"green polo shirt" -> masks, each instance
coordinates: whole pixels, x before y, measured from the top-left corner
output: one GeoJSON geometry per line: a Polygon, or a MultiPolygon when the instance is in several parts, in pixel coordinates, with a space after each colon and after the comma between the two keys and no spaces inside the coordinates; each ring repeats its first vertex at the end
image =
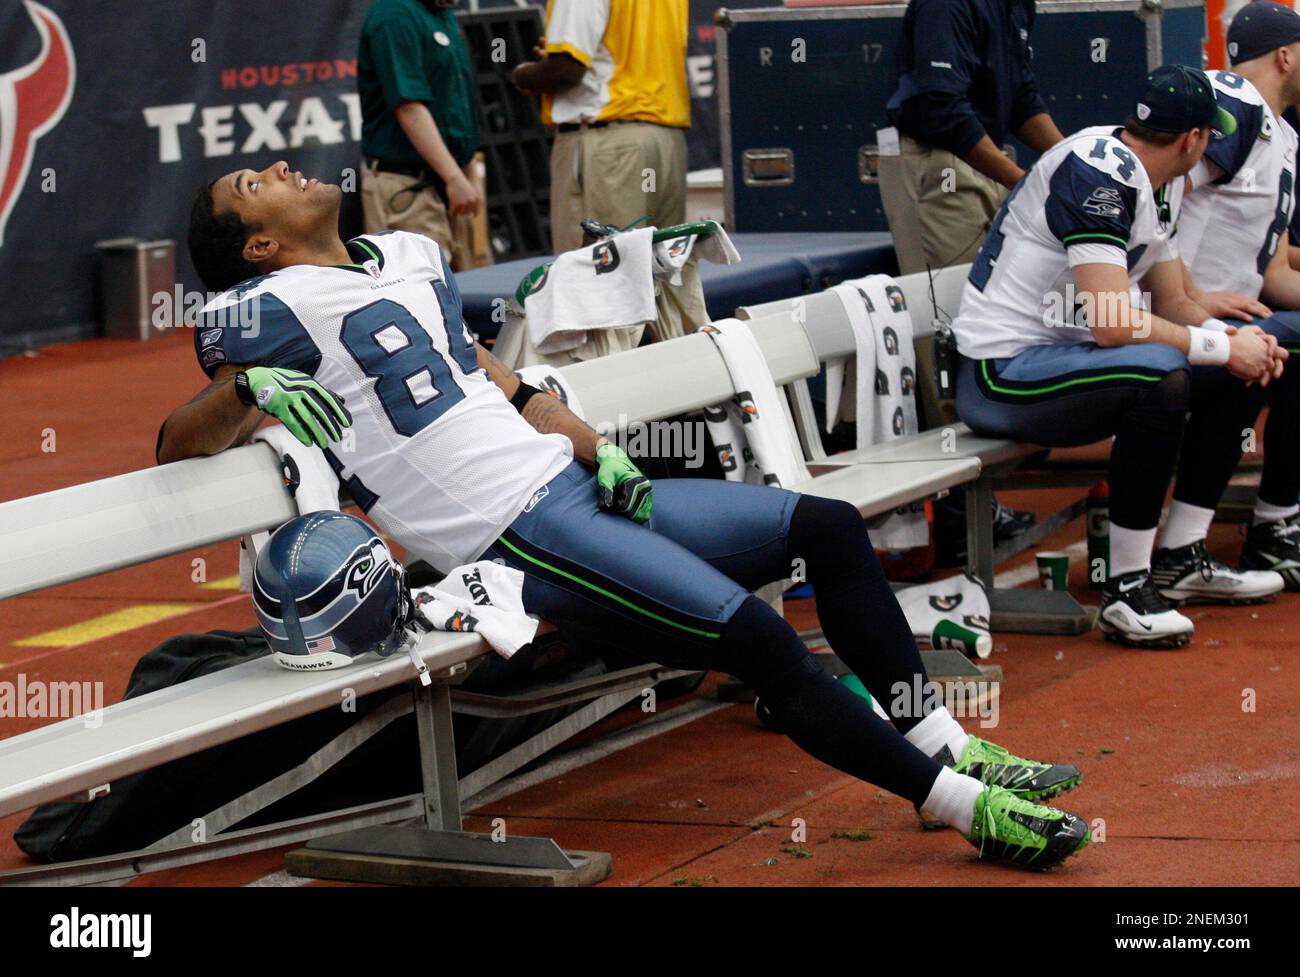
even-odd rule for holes
{"type": "Polygon", "coordinates": [[[361,31],[358,61],[358,87],[362,116],[362,153],[392,163],[424,163],[402,130],[393,112],[402,101],[422,101],[429,109],[452,156],[463,167],[478,149],[480,136],[473,95],[473,78],[469,57],[453,10],[431,9],[419,0],[375,0],[368,12],[361,31]]]}

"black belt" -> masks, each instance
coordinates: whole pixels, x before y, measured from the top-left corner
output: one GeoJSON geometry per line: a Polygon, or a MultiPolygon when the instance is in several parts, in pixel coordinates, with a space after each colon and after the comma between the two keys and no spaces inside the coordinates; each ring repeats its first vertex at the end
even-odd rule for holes
{"type": "Polygon", "coordinates": [[[441,183],[441,178],[433,171],[424,165],[416,163],[409,163],[391,162],[371,157],[367,157],[368,164],[378,171],[410,176],[414,178],[436,180],[441,183]]]}
{"type": "Polygon", "coordinates": [[[630,120],[615,119],[611,120],[605,120],[586,123],[563,123],[558,125],[557,128],[560,133],[566,133],[578,131],[584,128],[591,129],[597,129],[616,124],[633,124],[642,120],[630,120]]]}
{"type": "Polygon", "coordinates": [[[394,197],[408,191],[416,192],[426,187],[431,187],[445,204],[447,200],[445,181],[435,172],[422,164],[385,161],[377,158],[367,157],[367,163],[377,171],[412,177],[417,183],[403,191],[399,191],[394,197]]]}

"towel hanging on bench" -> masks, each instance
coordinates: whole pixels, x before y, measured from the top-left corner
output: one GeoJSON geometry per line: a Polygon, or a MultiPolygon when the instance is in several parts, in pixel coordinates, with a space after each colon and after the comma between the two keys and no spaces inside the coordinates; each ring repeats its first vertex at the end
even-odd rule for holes
{"type": "Polygon", "coordinates": [[[571,384],[567,382],[563,374],[557,367],[546,364],[535,364],[517,370],[517,375],[527,383],[557,398],[580,419],[586,421],[586,416],[582,404],[571,384]]]}
{"type": "Polygon", "coordinates": [[[702,259],[721,264],[735,264],[741,261],[740,254],[727,234],[717,222],[712,220],[704,222],[711,226],[712,233],[706,236],[695,234],[656,243],[653,248],[655,275],[674,286],[682,285],[682,270],[694,254],[696,260],[702,259]]]}
{"type": "Polygon", "coordinates": [[[578,348],[588,340],[588,331],[611,330],[636,332],[617,348],[635,348],[642,328],[656,318],[653,272],[653,228],[641,228],[559,255],[525,299],[528,337],[538,352],[547,355],[578,348]]]}
{"type": "MultiPolygon", "coordinates": [[[[338,478],[319,448],[304,445],[282,425],[277,423],[264,427],[255,433],[252,440],[269,444],[285,465],[290,458],[298,483],[293,491],[299,514],[304,515],[314,512],[338,510],[340,486],[338,478]]],[[[251,592],[255,552],[250,552],[247,539],[241,540],[239,571],[240,591],[251,592]]],[[[258,547],[268,538],[269,533],[253,534],[252,540],[258,547]]]]}
{"type": "Polygon", "coordinates": [[[730,480],[790,487],[808,480],[810,476],[802,457],[794,446],[798,443],[781,394],[777,389],[760,347],[747,323],[736,319],[725,319],[700,328],[714,342],[723,358],[737,394],[728,401],[705,410],[706,422],[726,478],[730,480]]]}
{"type": "Polygon", "coordinates": [[[522,600],[523,572],[485,559],[453,569],[444,580],[433,586],[412,589],[418,617],[431,630],[479,633],[497,653],[507,659],[534,639],[540,620],[525,613],[522,600]]]}
{"type": "MultiPolygon", "coordinates": [[[[888,275],[873,275],[839,284],[831,289],[841,303],[854,332],[856,355],[853,365],[854,386],[853,413],[856,418],[856,445],[859,450],[920,432],[916,406],[916,362],[911,319],[904,294],[888,275]]],[[[926,545],[929,536],[923,510],[917,505],[900,508],[872,533],[876,545],[883,549],[899,550],[926,545]]],[[[827,364],[827,429],[832,428],[839,414],[845,382],[845,362],[827,364]]]]}

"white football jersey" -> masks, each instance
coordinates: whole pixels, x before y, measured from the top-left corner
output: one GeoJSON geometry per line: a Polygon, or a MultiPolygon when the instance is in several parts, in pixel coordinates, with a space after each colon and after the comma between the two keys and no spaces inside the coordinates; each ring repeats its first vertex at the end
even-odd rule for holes
{"type": "Polygon", "coordinates": [[[1127,269],[1131,292],[1153,264],[1172,257],[1173,222],[1166,188],[1153,188],[1139,160],[1119,139],[1120,127],[1101,126],[1079,130],[1045,153],[1019,182],[998,211],[971,270],[953,327],[961,354],[976,359],[1010,357],[1034,345],[1092,342],[1076,295],[1071,268],[1080,263],[1110,263],[1127,269]]]}
{"type": "Polygon", "coordinates": [[[196,353],[209,377],[224,363],[282,367],[302,371],[344,399],[354,421],[343,442],[328,446],[325,455],[354,500],[389,536],[443,572],[477,558],[520,513],[531,496],[572,461],[572,445],[564,435],[541,435],[525,421],[477,363],[473,341],[464,323],[459,291],[438,245],[426,237],[402,231],[356,237],[347,247],[357,265],[325,266],[300,265],[251,279],[209,301],[200,315],[195,333],[196,353]]]}
{"type": "Polygon", "coordinates": [[[1274,115],[1258,91],[1247,79],[1226,70],[1210,75],[1218,104],[1238,121],[1236,133],[1211,139],[1203,161],[1189,174],[1195,190],[1187,196],[1177,217],[1180,251],[1197,287],[1206,291],[1235,291],[1257,299],[1265,272],[1289,226],[1294,208],[1297,135],[1288,123],[1274,115]]]}

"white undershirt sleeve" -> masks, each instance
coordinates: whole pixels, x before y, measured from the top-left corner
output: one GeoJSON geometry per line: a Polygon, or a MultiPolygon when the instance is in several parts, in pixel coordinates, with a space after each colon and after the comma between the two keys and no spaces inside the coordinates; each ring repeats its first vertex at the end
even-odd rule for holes
{"type": "Polygon", "coordinates": [[[1124,249],[1114,245],[1092,242],[1068,246],[1067,255],[1069,266],[1073,268],[1079,265],[1096,263],[1117,265],[1128,269],[1128,258],[1127,253],[1124,249]]]}

